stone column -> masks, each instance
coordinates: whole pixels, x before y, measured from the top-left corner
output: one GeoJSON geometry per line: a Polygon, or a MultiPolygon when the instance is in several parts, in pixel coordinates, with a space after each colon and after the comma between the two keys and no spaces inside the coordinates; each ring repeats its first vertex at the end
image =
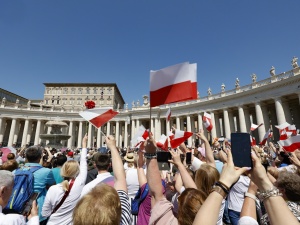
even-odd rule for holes
{"type": "Polygon", "coordinates": [[[0,144],[2,144],[5,131],[4,128],[5,130],[5,126],[6,120],[4,118],[0,118],[0,144]]]}
{"type": "Polygon", "coordinates": [[[26,144],[30,144],[31,140],[31,136],[33,128],[32,130],[33,123],[32,125],[32,120],[29,120],[29,126],[28,124],[29,129],[28,127],[27,139],[26,144]]]}
{"type": "MultiPolygon", "coordinates": [[[[132,139],[135,135],[135,121],[133,118],[131,121],[131,138],[129,139],[132,139]]],[[[153,131],[152,127],[151,130],[153,131]]]]}
{"type": "Polygon", "coordinates": [[[92,132],[92,125],[93,124],[89,123],[88,130],[88,138],[87,147],[89,148],[93,147],[92,142],[93,138],[92,135],[93,137],[92,132]]]}
{"type": "Polygon", "coordinates": [[[180,118],[178,117],[176,117],[176,129],[179,129],[180,131],[180,118]]]}
{"type": "Polygon", "coordinates": [[[119,143],[120,140],[118,139],[120,139],[119,134],[119,121],[116,121],[116,136],[115,134],[116,142],[116,146],[119,147],[120,146],[119,143]]]}
{"type": "Polygon", "coordinates": [[[37,120],[36,130],[35,134],[34,145],[38,145],[39,143],[39,138],[41,126],[41,120],[37,120]]]}
{"type": "Polygon", "coordinates": [[[97,130],[97,139],[96,144],[97,142],[97,148],[100,148],[101,146],[101,128],[100,126],[97,130]]]}
{"type": "Polygon", "coordinates": [[[151,129],[151,131],[154,136],[155,133],[155,126],[154,128],[155,123],[153,117],[150,122],[151,124],[150,123],[151,129]]]}
{"type": "Polygon", "coordinates": [[[109,120],[107,123],[107,135],[106,133],[107,136],[110,135],[111,131],[111,124],[109,120]]]}
{"type": "Polygon", "coordinates": [[[68,135],[72,136],[68,139],[67,147],[69,148],[72,148],[73,138],[73,121],[70,121],[69,124],[69,128],[68,135]]]}
{"type": "Polygon", "coordinates": [[[21,147],[25,146],[27,143],[27,137],[28,131],[29,121],[27,118],[25,121],[23,134],[22,137],[21,147]]]}
{"type": "Polygon", "coordinates": [[[223,109],[224,124],[225,130],[225,137],[228,139],[230,139],[230,135],[231,133],[229,120],[228,113],[227,109],[223,109]]]}
{"type": "Polygon", "coordinates": [[[17,121],[14,117],[12,120],[11,127],[9,135],[8,144],[8,146],[12,146],[13,145],[13,141],[16,127],[16,123],[17,121]]]}
{"type": "Polygon", "coordinates": [[[78,136],[77,147],[80,148],[82,147],[82,137],[83,139],[82,135],[83,123],[81,120],[79,123],[78,134],[78,136]]]}
{"type": "Polygon", "coordinates": [[[210,113],[211,115],[211,120],[213,128],[212,127],[211,134],[212,138],[213,138],[217,137],[216,132],[215,120],[214,116],[214,112],[211,111],[210,113]]]}
{"type": "Polygon", "coordinates": [[[168,132],[171,130],[170,125],[170,121],[167,121],[167,118],[166,121],[166,136],[168,136],[168,132]]]}
{"type": "MultiPolygon", "coordinates": [[[[264,122],[263,120],[263,116],[261,108],[260,102],[256,102],[255,105],[256,117],[257,121],[257,125],[258,125],[264,122]]],[[[257,129],[258,130],[259,138],[259,142],[262,141],[265,134],[265,128],[264,124],[257,129]]]]}
{"type": "Polygon", "coordinates": [[[126,147],[128,147],[128,124],[127,120],[125,120],[124,135],[124,147],[128,148],[126,147]]]}
{"type": "Polygon", "coordinates": [[[241,132],[245,133],[247,132],[246,123],[244,111],[243,106],[238,106],[239,121],[240,131],[241,132]]]}
{"type": "Polygon", "coordinates": [[[139,129],[140,125],[140,120],[138,118],[136,121],[136,129],[139,129]]]}
{"type": "Polygon", "coordinates": [[[278,97],[274,99],[275,103],[276,114],[277,116],[278,125],[282,124],[286,122],[284,111],[282,106],[282,102],[280,98],[278,97]]]}
{"type": "Polygon", "coordinates": [[[158,140],[160,137],[160,132],[159,125],[160,127],[159,120],[158,118],[155,118],[155,132],[153,132],[154,136],[154,139],[158,140]]]}

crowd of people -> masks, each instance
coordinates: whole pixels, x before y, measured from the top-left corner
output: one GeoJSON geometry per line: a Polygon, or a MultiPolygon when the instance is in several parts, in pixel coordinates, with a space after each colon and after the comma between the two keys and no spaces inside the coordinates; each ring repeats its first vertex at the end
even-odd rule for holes
{"type": "Polygon", "coordinates": [[[20,149],[16,155],[10,153],[5,162],[0,161],[0,217],[0,225],[21,224],[35,225],[39,224],[110,225],[171,225],[175,224],[184,225],[220,225],[224,224],[241,225],[251,225],[264,224],[279,225],[286,224],[290,225],[299,224],[300,220],[300,150],[289,153],[273,142],[269,142],[264,146],[252,146],[251,156],[253,164],[252,168],[246,167],[238,168],[234,166],[231,150],[230,140],[215,139],[209,142],[201,129],[196,135],[200,141],[198,146],[188,146],[183,142],[175,149],[168,150],[171,156],[169,170],[162,169],[157,158],[157,151],[164,151],[158,148],[152,135],[138,148],[117,148],[115,138],[110,135],[105,138],[107,151],[98,152],[87,148],[87,134],[83,137],[81,149],[63,151],[35,146],[20,149]],[[12,194],[15,180],[14,174],[19,170],[29,170],[35,167],[33,191],[39,194],[37,200],[33,202],[30,213],[26,216],[8,211],[7,206],[12,194]],[[133,205],[138,201],[138,211],[134,210],[133,205]],[[187,162],[187,154],[191,154],[191,161],[187,162]]]}

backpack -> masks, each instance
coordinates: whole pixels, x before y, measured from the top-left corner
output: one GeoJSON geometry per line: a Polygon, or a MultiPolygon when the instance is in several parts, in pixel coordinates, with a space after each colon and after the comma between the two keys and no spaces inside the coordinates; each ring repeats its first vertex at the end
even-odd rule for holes
{"type": "MultiPolygon", "coordinates": [[[[141,189],[140,187],[137,193],[136,192],[135,198],[131,200],[131,213],[132,215],[136,215],[137,217],[139,210],[140,204],[144,201],[147,195],[148,195],[149,189],[148,183],[147,182],[144,190],[142,194],[141,193],[141,189]]],[[[164,181],[162,179],[162,184],[165,189],[166,185],[164,181]]]]}
{"type": "Polygon", "coordinates": [[[7,212],[21,214],[24,207],[26,203],[34,192],[34,177],[33,173],[43,167],[31,167],[28,169],[18,169],[15,171],[14,186],[12,192],[12,194],[6,207],[5,208],[7,212]]]}
{"type": "Polygon", "coordinates": [[[149,189],[148,183],[147,183],[144,190],[142,194],[141,193],[141,189],[140,187],[136,194],[134,198],[134,199],[131,200],[131,214],[134,215],[138,215],[139,207],[140,205],[146,197],[148,195],[149,189]]]}

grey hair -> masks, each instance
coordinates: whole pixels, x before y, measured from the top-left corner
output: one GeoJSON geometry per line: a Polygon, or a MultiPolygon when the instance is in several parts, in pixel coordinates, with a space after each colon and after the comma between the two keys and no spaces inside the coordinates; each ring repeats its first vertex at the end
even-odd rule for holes
{"type": "Polygon", "coordinates": [[[6,187],[13,186],[14,182],[14,174],[12,172],[5,170],[0,170],[0,187],[4,186],[6,187]]]}

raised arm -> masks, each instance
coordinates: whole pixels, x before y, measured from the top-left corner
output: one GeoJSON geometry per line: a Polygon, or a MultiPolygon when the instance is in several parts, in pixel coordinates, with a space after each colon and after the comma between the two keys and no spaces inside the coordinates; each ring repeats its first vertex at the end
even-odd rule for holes
{"type": "Polygon", "coordinates": [[[127,188],[125,172],[124,170],[123,163],[116,147],[116,142],[113,136],[111,135],[110,135],[106,137],[106,142],[108,147],[111,151],[112,161],[113,168],[114,178],[115,181],[114,186],[116,190],[122,190],[126,192],[127,194],[127,188]]]}
{"type": "Polygon", "coordinates": [[[257,196],[261,196],[261,200],[262,200],[267,211],[270,223],[270,224],[275,225],[289,224],[290,225],[299,225],[297,218],[291,212],[286,204],[285,200],[281,197],[278,189],[274,187],[272,183],[268,178],[265,170],[256,154],[253,153],[251,154],[253,162],[253,168],[250,174],[251,175],[251,179],[258,187],[261,193],[257,196]],[[262,194],[265,193],[265,196],[262,194]]]}
{"type": "Polygon", "coordinates": [[[247,193],[245,193],[245,196],[243,206],[241,211],[240,218],[245,217],[250,217],[254,220],[257,220],[256,209],[256,197],[257,187],[251,180],[247,193]]]}
{"type": "Polygon", "coordinates": [[[172,156],[172,160],[168,160],[172,163],[177,167],[180,173],[183,184],[185,188],[193,188],[197,189],[197,187],[191,176],[189,174],[185,167],[182,163],[180,157],[180,155],[178,151],[176,153],[174,150],[170,150],[170,152],[172,156]]]}
{"type": "Polygon", "coordinates": [[[220,178],[219,183],[224,188],[218,187],[214,188],[212,192],[205,201],[198,212],[194,221],[192,225],[213,225],[217,224],[218,219],[222,201],[227,195],[223,188],[228,192],[230,187],[238,180],[241,174],[245,172],[248,169],[246,168],[235,169],[232,158],[231,152],[230,150],[226,151],[228,156],[227,163],[224,164],[222,172],[220,178]]]}
{"type": "Polygon", "coordinates": [[[156,155],[156,145],[155,140],[154,140],[152,135],[150,133],[149,139],[145,141],[145,153],[144,155],[146,159],[147,167],[147,174],[146,176],[152,198],[151,201],[151,205],[152,207],[159,201],[164,198],[163,192],[163,188],[161,182],[161,178],[158,166],[156,155]]]}
{"type": "Polygon", "coordinates": [[[200,129],[198,133],[196,134],[203,142],[205,146],[206,161],[208,165],[212,166],[212,167],[216,168],[215,161],[213,156],[213,152],[210,145],[208,140],[207,139],[204,134],[203,129],[200,129]]]}
{"type": "Polygon", "coordinates": [[[143,166],[144,166],[144,155],[142,151],[140,149],[138,152],[138,161],[137,165],[138,163],[137,171],[138,175],[139,185],[141,188],[146,182],[147,184],[147,179],[145,174],[143,166]]]}

